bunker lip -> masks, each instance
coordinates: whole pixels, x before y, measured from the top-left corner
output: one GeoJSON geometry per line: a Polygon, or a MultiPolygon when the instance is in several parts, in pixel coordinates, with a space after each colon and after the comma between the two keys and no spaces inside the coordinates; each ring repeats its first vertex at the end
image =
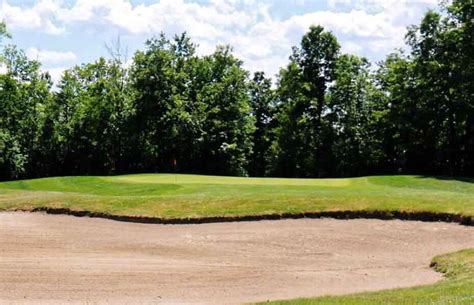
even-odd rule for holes
{"type": "Polygon", "coordinates": [[[180,218],[170,218],[146,216],[119,215],[83,210],[74,210],[67,208],[38,207],[29,210],[21,209],[13,210],[24,212],[41,212],[49,214],[56,214],[69,215],[79,217],[84,217],[101,218],[126,222],[160,224],[195,224],[227,222],[255,221],[266,220],[293,219],[311,218],[312,219],[323,218],[346,219],[370,219],[391,220],[393,219],[432,222],[442,222],[457,223],[468,226],[474,226],[474,217],[451,213],[442,213],[423,211],[398,211],[370,210],[352,210],[324,211],[293,213],[278,213],[268,214],[246,215],[211,216],[180,218]]]}

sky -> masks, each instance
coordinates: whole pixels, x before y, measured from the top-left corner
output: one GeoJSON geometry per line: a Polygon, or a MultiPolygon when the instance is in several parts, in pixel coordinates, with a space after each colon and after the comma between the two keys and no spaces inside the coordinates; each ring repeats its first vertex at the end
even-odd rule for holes
{"type": "Polygon", "coordinates": [[[292,46],[298,45],[302,37],[311,25],[321,25],[335,34],[341,45],[343,52],[364,56],[374,63],[380,61],[389,53],[403,46],[407,25],[418,24],[425,11],[438,8],[438,0],[261,0],[201,0],[195,1],[172,0],[0,0],[0,20],[5,21],[13,38],[2,43],[13,43],[25,50],[29,58],[41,61],[44,70],[48,70],[56,82],[63,71],[77,64],[92,62],[101,56],[109,56],[105,46],[120,37],[121,42],[128,50],[128,57],[131,58],[136,50],[143,49],[145,40],[163,32],[170,37],[186,31],[198,46],[199,55],[210,54],[218,44],[231,44],[236,56],[243,60],[246,68],[252,72],[263,71],[269,76],[277,75],[279,68],[287,64],[292,46]]]}

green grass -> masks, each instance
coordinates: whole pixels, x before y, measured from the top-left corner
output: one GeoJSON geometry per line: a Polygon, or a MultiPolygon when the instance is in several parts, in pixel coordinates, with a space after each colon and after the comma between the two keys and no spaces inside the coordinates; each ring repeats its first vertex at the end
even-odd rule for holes
{"type": "Polygon", "coordinates": [[[444,280],[433,285],[422,286],[411,288],[390,290],[333,297],[325,297],[310,299],[302,299],[261,303],[261,304],[282,305],[320,305],[324,304],[365,305],[373,305],[377,304],[387,305],[391,304],[395,305],[436,305],[461,304],[470,305],[474,304],[474,249],[471,249],[436,257],[433,259],[434,267],[437,271],[445,273],[446,277],[444,280]]]}
{"type": "Polygon", "coordinates": [[[19,209],[28,210],[39,207],[60,208],[68,208],[72,210],[98,212],[116,215],[143,216],[175,218],[225,216],[238,216],[263,214],[313,212],[346,210],[363,211],[392,211],[450,213],[474,217],[474,182],[433,177],[411,176],[381,176],[343,179],[304,179],[250,178],[162,174],[142,174],[138,175],[110,176],[104,177],[92,176],[47,178],[6,182],[0,183],[0,210],[10,210],[19,209]]]}

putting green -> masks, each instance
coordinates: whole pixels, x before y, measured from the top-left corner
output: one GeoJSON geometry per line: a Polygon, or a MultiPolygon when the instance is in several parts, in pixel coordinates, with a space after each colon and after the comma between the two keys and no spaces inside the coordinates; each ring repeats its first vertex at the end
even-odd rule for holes
{"type": "Polygon", "coordinates": [[[94,176],[58,177],[6,182],[0,183],[0,210],[10,210],[17,209],[28,210],[40,207],[53,208],[67,208],[72,210],[97,212],[116,215],[144,216],[168,218],[230,216],[337,211],[391,211],[414,212],[449,213],[470,216],[474,216],[474,184],[469,180],[460,180],[445,178],[414,176],[382,176],[340,179],[305,179],[253,178],[162,174],[141,174],[133,175],[98,177],[94,176]]]}
{"type": "Polygon", "coordinates": [[[150,174],[144,174],[140,175],[130,175],[105,178],[112,182],[117,181],[131,183],[151,183],[155,184],[160,183],[196,184],[219,184],[242,185],[261,185],[300,186],[333,186],[337,187],[346,186],[366,180],[365,178],[355,179],[345,179],[341,178],[331,179],[296,179],[274,178],[260,178],[238,177],[216,176],[190,175],[150,174]]]}

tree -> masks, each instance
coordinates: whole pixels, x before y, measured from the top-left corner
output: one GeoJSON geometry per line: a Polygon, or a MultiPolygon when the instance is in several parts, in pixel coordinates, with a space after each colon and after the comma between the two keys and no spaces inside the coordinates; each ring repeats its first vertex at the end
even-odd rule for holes
{"type": "Polygon", "coordinates": [[[66,173],[85,174],[116,173],[122,171],[122,159],[126,151],[125,139],[130,111],[130,98],[127,92],[126,83],[126,73],[120,61],[101,58],[94,63],[76,67],[65,72],[58,86],[59,90],[52,102],[47,108],[49,115],[46,126],[53,136],[52,153],[56,154],[66,173]]]}
{"type": "Polygon", "coordinates": [[[270,165],[269,154],[273,136],[271,128],[275,103],[275,95],[271,87],[271,79],[266,78],[264,72],[256,72],[250,84],[250,102],[252,110],[252,114],[255,120],[255,130],[252,137],[252,142],[253,150],[250,161],[249,168],[249,174],[253,176],[264,176],[266,175],[270,165]]]}
{"type": "Polygon", "coordinates": [[[333,166],[331,176],[352,176],[367,172],[368,168],[371,164],[371,136],[369,132],[369,121],[371,113],[370,96],[374,89],[369,76],[369,65],[366,59],[351,55],[344,54],[337,59],[334,69],[334,83],[331,87],[328,94],[328,113],[326,117],[331,128],[332,154],[331,152],[333,166]]]}
{"type": "Polygon", "coordinates": [[[290,58],[290,63],[287,68],[280,71],[278,92],[280,96],[280,108],[282,112],[279,116],[280,131],[278,137],[277,160],[277,174],[288,176],[324,176],[328,171],[329,164],[325,164],[326,152],[330,150],[325,141],[325,129],[323,119],[324,112],[326,105],[326,95],[328,86],[333,80],[335,65],[339,52],[339,45],[334,35],[329,32],[325,32],[321,26],[312,26],[302,39],[300,48],[293,47],[293,54],[290,58]]]}
{"type": "Polygon", "coordinates": [[[203,121],[202,134],[203,143],[201,156],[203,164],[203,172],[210,173],[233,175],[248,175],[246,170],[252,149],[251,136],[253,132],[254,126],[249,99],[247,82],[248,72],[242,68],[242,62],[232,55],[230,47],[221,46],[211,55],[203,58],[203,67],[207,77],[203,87],[198,94],[200,103],[205,106],[205,117],[203,121]]]}
{"type": "Polygon", "coordinates": [[[473,99],[472,78],[473,74],[472,33],[472,4],[464,1],[453,1],[451,5],[446,6],[447,16],[432,11],[428,11],[419,25],[411,27],[407,35],[407,42],[411,48],[410,57],[406,60],[409,71],[398,71],[402,73],[388,91],[392,97],[398,95],[400,107],[391,109],[394,119],[390,120],[397,123],[400,136],[399,155],[404,159],[402,170],[406,172],[417,172],[456,175],[467,173],[472,164],[472,129],[473,99]],[[397,92],[393,89],[404,83],[409,84],[397,92]]]}
{"type": "Polygon", "coordinates": [[[154,38],[147,41],[145,51],[139,51],[135,54],[131,74],[131,80],[132,86],[135,91],[134,107],[135,111],[134,120],[139,145],[143,148],[142,159],[144,168],[165,171],[176,170],[174,163],[183,170],[192,168],[193,160],[192,146],[196,141],[200,125],[199,108],[196,104],[196,93],[191,82],[196,64],[195,53],[195,46],[184,33],[170,41],[163,34],[158,38],[154,38]]]}
{"type": "Polygon", "coordinates": [[[10,38],[11,38],[11,36],[7,30],[6,24],[4,22],[0,22],[0,41],[1,41],[3,37],[10,38]]]}
{"type": "Polygon", "coordinates": [[[49,75],[40,72],[40,64],[27,58],[24,52],[13,45],[9,45],[4,48],[1,58],[6,68],[6,73],[0,75],[0,152],[0,179],[7,179],[23,177],[36,170],[35,157],[41,150],[39,141],[41,128],[44,116],[43,107],[50,97],[51,82],[49,75]]]}

